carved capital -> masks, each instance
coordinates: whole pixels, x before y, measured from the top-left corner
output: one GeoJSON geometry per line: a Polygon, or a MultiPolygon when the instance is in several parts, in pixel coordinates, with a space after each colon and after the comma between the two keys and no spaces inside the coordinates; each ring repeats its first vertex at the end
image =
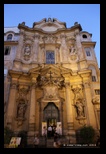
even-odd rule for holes
{"type": "Polygon", "coordinates": [[[13,89],[17,89],[17,83],[14,82],[10,84],[10,88],[13,89]]]}
{"type": "Polygon", "coordinates": [[[39,33],[34,33],[36,34],[32,37],[35,39],[40,39],[40,37],[39,33]]]}
{"type": "Polygon", "coordinates": [[[41,43],[38,45],[42,48],[41,49],[45,48],[45,43],[41,43]]]}
{"type": "Polygon", "coordinates": [[[31,88],[31,89],[35,89],[36,87],[36,83],[32,83],[31,88]]]}
{"type": "Polygon", "coordinates": [[[25,35],[24,30],[21,29],[20,32],[20,34],[23,38],[24,33],[25,35]]]}
{"type": "Polygon", "coordinates": [[[84,85],[72,85],[71,87],[72,91],[76,93],[81,91],[79,90],[82,90],[83,86],[84,85]]]}
{"type": "Polygon", "coordinates": [[[70,82],[66,82],[65,85],[66,88],[70,88],[70,82]]]}
{"type": "Polygon", "coordinates": [[[26,93],[28,92],[29,88],[29,86],[27,85],[19,85],[18,87],[19,91],[26,93]]]}
{"type": "Polygon", "coordinates": [[[60,47],[60,43],[56,43],[55,45],[58,50],[60,47]]]}
{"type": "Polygon", "coordinates": [[[85,82],[84,83],[84,87],[86,88],[90,88],[90,83],[91,82],[87,81],[85,82]]]}
{"type": "Polygon", "coordinates": [[[63,32],[60,36],[61,40],[63,37],[65,40],[66,36],[63,32]]]}

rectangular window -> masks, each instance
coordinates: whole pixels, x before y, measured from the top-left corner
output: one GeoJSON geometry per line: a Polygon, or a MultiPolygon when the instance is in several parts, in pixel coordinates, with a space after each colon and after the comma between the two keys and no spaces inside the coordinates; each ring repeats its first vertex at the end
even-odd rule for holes
{"type": "Polygon", "coordinates": [[[91,56],[90,51],[86,51],[86,55],[89,56],[91,56]]]}
{"type": "Polygon", "coordinates": [[[94,76],[92,76],[92,81],[95,82],[96,82],[96,77],[94,76]]]}
{"type": "Polygon", "coordinates": [[[11,47],[8,46],[4,48],[4,55],[10,55],[10,53],[11,47]]]}
{"type": "Polygon", "coordinates": [[[55,64],[55,56],[54,51],[46,51],[46,64],[55,64]]]}
{"type": "Polygon", "coordinates": [[[95,93],[96,95],[100,95],[100,90],[99,89],[95,89],[95,93]]]}

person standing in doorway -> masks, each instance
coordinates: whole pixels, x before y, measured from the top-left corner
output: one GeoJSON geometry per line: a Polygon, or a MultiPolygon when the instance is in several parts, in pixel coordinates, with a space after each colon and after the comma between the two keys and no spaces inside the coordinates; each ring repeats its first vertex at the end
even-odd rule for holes
{"type": "Polygon", "coordinates": [[[39,147],[39,139],[38,135],[35,135],[34,142],[34,147],[37,148],[39,147]]]}
{"type": "Polygon", "coordinates": [[[52,134],[52,129],[51,125],[49,125],[48,130],[48,137],[51,138],[52,134]]]}

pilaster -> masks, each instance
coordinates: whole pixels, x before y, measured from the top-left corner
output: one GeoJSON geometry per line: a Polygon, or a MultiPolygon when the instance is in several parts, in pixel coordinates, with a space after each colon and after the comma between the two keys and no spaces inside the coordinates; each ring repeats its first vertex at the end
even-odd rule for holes
{"type": "Polygon", "coordinates": [[[72,104],[70,103],[72,103],[70,90],[71,90],[70,86],[70,82],[66,82],[65,86],[66,88],[66,102],[67,116],[67,124],[68,130],[67,134],[70,141],[70,143],[75,143],[76,141],[75,133],[74,126],[73,116],[72,109],[72,104]]]}
{"type": "Polygon", "coordinates": [[[86,105],[87,119],[87,124],[90,125],[92,125],[95,129],[96,127],[96,123],[94,109],[92,102],[91,88],[90,85],[90,72],[86,72],[88,73],[82,73],[81,76],[83,79],[84,88],[86,101],[86,103],[85,101],[86,105]]]}
{"type": "Polygon", "coordinates": [[[10,86],[10,92],[8,105],[7,112],[7,117],[6,124],[11,130],[12,128],[12,124],[14,116],[14,110],[16,97],[17,87],[17,81],[12,81],[11,85],[10,86]]]}
{"type": "Polygon", "coordinates": [[[29,120],[29,124],[28,137],[28,144],[32,144],[32,138],[34,137],[35,133],[35,124],[36,126],[35,121],[35,105],[36,101],[35,90],[35,83],[32,83],[31,90],[31,92],[30,97],[31,95],[30,100],[30,107],[29,120]]]}

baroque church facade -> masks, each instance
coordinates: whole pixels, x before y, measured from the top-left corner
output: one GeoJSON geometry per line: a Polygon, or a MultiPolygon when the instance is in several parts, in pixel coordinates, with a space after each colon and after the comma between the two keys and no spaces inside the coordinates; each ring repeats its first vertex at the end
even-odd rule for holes
{"type": "Polygon", "coordinates": [[[58,123],[61,124],[61,135],[67,136],[71,138],[72,143],[76,143],[76,132],[83,126],[92,126],[98,133],[100,130],[100,71],[94,50],[96,43],[92,41],[92,34],[88,32],[82,30],[81,25],[75,22],[73,26],[67,29],[65,22],[61,22],[54,18],[53,19],[49,18],[47,19],[45,18],[38,22],[34,22],[32,28],[25,25],[25,22],[20,23],[17,27],[10,27],[4,28],[4,68],[5,72],[4,77],[4,127],[8,127],[16,133],[25,130],[27,134],[28,143],[31,143],[31,139],[37,132],[40,136],[44,136],[42,132],[44,124],[46,128],[50,125],[53,126],[53,125],[57,126],[58,123]]]}

